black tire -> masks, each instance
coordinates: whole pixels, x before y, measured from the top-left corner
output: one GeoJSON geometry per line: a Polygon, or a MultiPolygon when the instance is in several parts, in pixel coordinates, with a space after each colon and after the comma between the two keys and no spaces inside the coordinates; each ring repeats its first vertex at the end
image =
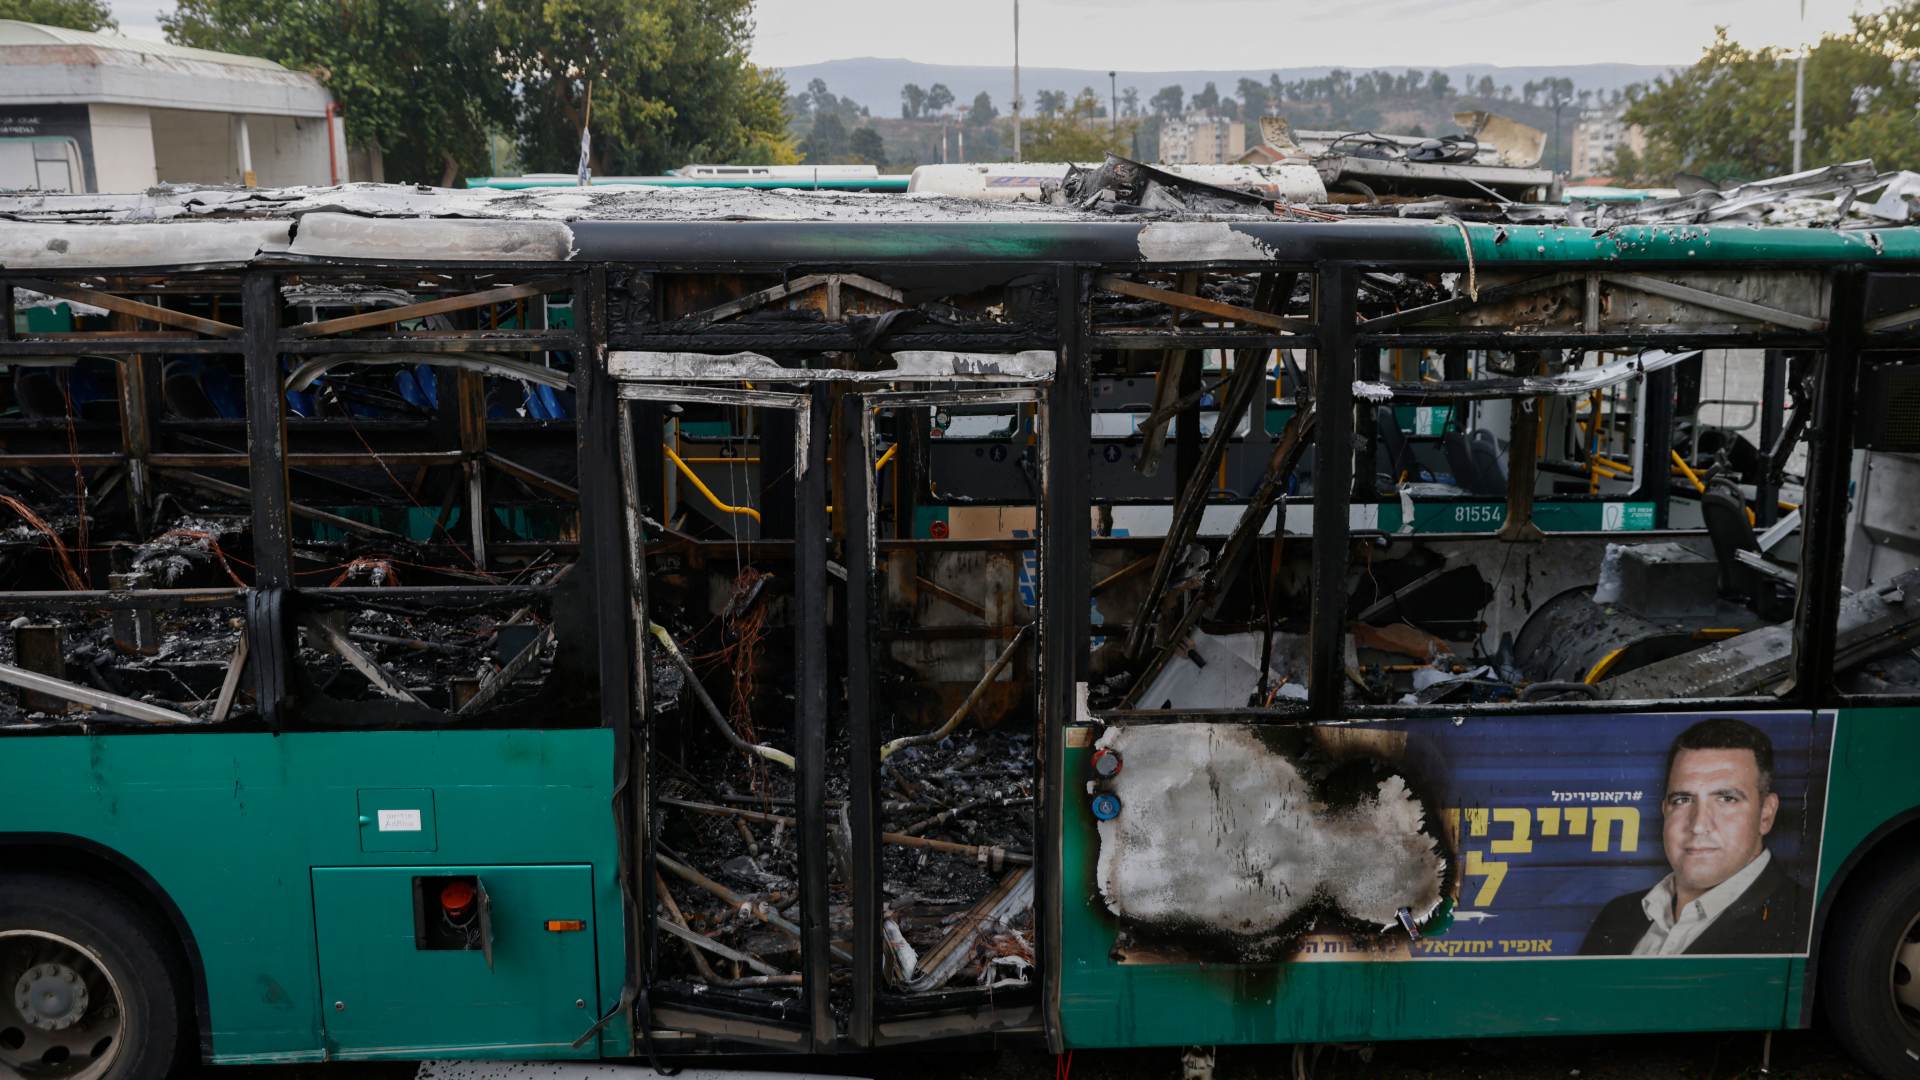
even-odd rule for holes
{"type": "MultiPolygon", "coordinates": [[[[1835,1035],[1862,1064],[1880,1078],[1907,1080],[1920,1076],[1920,1010],[1913,1007],[1920,999],[1920,972],[1899,961],[1902,944],[1920,943],[1920,859],[1911,859],[1865,880],[1853,881],[1827,920],[1819,971],[1820,1001],[1835,1035]]],[[[1920,949],[1908,948],[1905,960],[1912,961],[1920,949]]]]}
{"type": "MultiPolygon", "coordinates": [[[[43,873],[0,874],[0,965],[31,950],[64,949],[59,943],[21,932],[55,936],[83,949],[83,959],[95,961],[112,985],[94,985],[82,1024],[111,1023],[111,1014],[96,1012],[103,998],[117,993],[119,1017],[117,1033],[96,1060],[79,1056],[35,1074],[53,1077],[85,1075],[90,1080],[163,1080],[175,1065],[183,1039],[182,981],[170,960],[169,938],[153,918],[118,893],[80,879],[43,873]]],[[[0,1037],[23,1040],[25,1022],[15,1003],[16,985],[28,967],[16,960],[18,970],[0,971],[0,1037]]],[[[6,1042],[0,1040],[0,1062],[5,1062],[6,1042]]]]}

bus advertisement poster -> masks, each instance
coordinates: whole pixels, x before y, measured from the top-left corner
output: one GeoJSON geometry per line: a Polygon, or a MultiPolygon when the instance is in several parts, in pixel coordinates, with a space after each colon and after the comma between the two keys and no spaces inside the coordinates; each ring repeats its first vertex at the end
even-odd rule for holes
{"type": "Polygon", "coordinates": [[[1122,962],[1402,959],[1528,959],[1583,956],[1790,955],[1806,953],[1834,724],[1831,712],[1757,712],[1476,717],[1265,729],[1228,723],[1109,726],[1094,744],[1126,767],[1089,785],[1106,804],[1089,812],[1101,840],[1094,884],[1119,924],[1114,956],[1122,962]]]}

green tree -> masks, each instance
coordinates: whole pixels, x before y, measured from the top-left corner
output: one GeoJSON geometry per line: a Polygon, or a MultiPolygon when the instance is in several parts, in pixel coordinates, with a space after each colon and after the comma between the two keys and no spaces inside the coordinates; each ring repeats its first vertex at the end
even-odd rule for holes
{"type": "Polygon", "coordinates": [[[511,115],[510,89],[492,62],[494,33],[488,10],[472,0],[178,0],[174,10],[160,16],[167,38],[175,43],[267,58],[317,76],[342,105],[348,138],[380,148],[387,179],[452,184],[463,170],[485,171],[489,127],[506,127],[511,115]]]}
{"type": "Polygon", "coordinates": [[[883,139],[877,130],[870,126],[864,126],[852,131],[848,141],[849,155],[861,163],[885,167],[886,158],[883,139]]]}
{"type": "Polygon", "coordinates": [[[940,114],[953,104],[955,99],[953,93],[945,84],[935,83],[926,91],[925,110],[929,114],[940,114]]]}
{"type": "Polygon", "coordinates": [[[1152,111],[1163,116],[1176,116],[1181,114],[1184,97],[1184,90],[1178,83],[1161,89],[1150,98],[1148,104],[1152,111]]]}
{"type": "MultiPolygon", "coordinates": [[[[591,119],[593,170],[603,174],[652,174],[693,161],[791,164],[799,158],[785,127],[783,79],[747,61],[752,29],[750,0],[486,0],[496,34],[492,47],[507,84],[519,88],[515,125],[522,156],[529,169],[571,171],[577,163],[581,127],[591,119]]],[[[442,0],[449,3],[478,4],[481,0],[442,0]]]]}
{"type": "Polygon", "coordinates": [[[1190,101],[1191,108],[1198,111],[1209,112],[1215,111],[1219,107],[1220,96],[1215,85],[1212,81],[1207,81],[1202,90],[1192,95],[1190,101]]]}
{"type": "Polygon", "coordinates": [[[1267,84],[1258,80],[1247,78],[1238,79],[1237,90],[1239,99],[1242,104],[1241,115],[1251,123],[1268,114],[1271,102],[1267,84]]]}
{"type": "Polygon", "coordinates": [[[1645,174],[1645,167],[1639,155],[1629,146],[1622,144],[1616,148],[1612,160],[1607,166],[1605,170],[1617,183],[1629,185],[1647,183],[1650,179],[1645,174]]]}
{"type": "Polygon", "coordinates": [[[837,114],[832,112],[816,112],[810,133],[798,148],[806,164],[821,164],[840,163],[851,151],[850,137],[846,127],[837,114]]]}
{"type": "Polygon", "coordinates": [[[964,120],[970,126],[983,127],[992,123],[999,115],[998,109],[993,104],[987,91],[981,91],[976,96],[964,120]]]}
{"type": "Polygon", "coordinates": [[[0,0],[0,19],[12,19],[43,25],[85,31],[113,30],[119,28],[105,0],[0,0]]]}
{"type": "Polygon", "coordinates": [[[1052,90],[1041,90],[1036,95],[1036,108],[1039,115],[1044,118],[1057,117],[1068,108],[1068,98],[1064,91],[1052,90]]]}
{"type": "Polygon", "coordinates": [[[902,86],[900,94],[902,102],[902,119],[917,119],[923,114],[928,92],[914,83],[908,83],[902,86]]]}
{"type": "Polygon", "coordinates": [[[1133,124],[1123,124],[1113,127],[1099,116],[1100,102],[1097,95],[1090,91],[1084,91],[1061,110],[1028,125],[1024,134],[1023,156],[1029,161],[1066,162],[1098,162],[1109,152],[1126,153],[1133,135],[1133,124]]]}
{"type": "MultiPolygon", "coordinates": [[[[1679,171],[1699,173],[1717,181],[1778,175],[1792,168],[1791,137],[1795,57],[1792,51],[1768,47],[1749,48],[1733,41],[1723,28],[1693,66],[1657,81],[1635,99],[1624,118],[1645,128],[1648,140],[1643,173],[1660,181],[1679,171]]],[[[1883,169],[1920,167],[1920,0],[1904,0],[1878,13],[1855,15],[1847,32],[1824,36],[1807,54],[1805,92],[1806,164],[1870,157],[1883,169]]]]}

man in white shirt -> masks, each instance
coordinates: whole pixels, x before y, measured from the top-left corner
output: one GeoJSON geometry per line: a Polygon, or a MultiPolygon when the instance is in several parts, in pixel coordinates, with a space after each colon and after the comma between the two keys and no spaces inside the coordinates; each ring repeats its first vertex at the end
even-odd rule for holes
{"type": "Polygon", "coordinates": [[[1582,955],[1679,955],[1776,953],[1796,951],[1805,934],[1799,930],[1801,889],[1763,844],[1777,817],[1781,799],[1772,789],[1774,756],[1770,737],[1746,721],[1722,717],[1700,721],[1681,734],[1670,748],[1663,808],[1663,847],[1671,872],[1651,889],[1619,896],[1602,908],[1581,947],[1582,955]]]}

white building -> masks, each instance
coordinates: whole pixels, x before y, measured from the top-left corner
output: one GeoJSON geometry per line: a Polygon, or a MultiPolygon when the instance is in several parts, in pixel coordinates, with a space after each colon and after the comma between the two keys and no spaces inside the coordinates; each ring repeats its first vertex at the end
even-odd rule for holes
{"type": "MultiPolygon", "coordinates": [[[[275,186],[345,182],[350,176],[343,121],[328,91],[315,78],[267,60],[117,36],[0,19],[0,188],[103,192],[136,192],[160,182],[230,183],[275,186]]],[[[370,162],[363,155],[353,162],[352,179],[380,179],[377,155],[370,162]]]]}
{"type": "Polygon", "coordinates": [[[1159,162],[1169,164],[1230,164],[1236,162],[1245,151],[1244,125],[1240,121],[1215,117],[1205,112],[1195,112],[1176,118],[1168,118],[1162,125],[1159,138],[1159,162]]]}
{"type": "Polygon", "coordinates": [[[1641,127],[1626,124],[1623,119],[1624,107],[1582,110],[1572,133],[1569,175],[1578,179],[1610,175],[1616,154],[1621,147],[1629,149],[1638,157],[1646,153],[1646,135],[1641,127]]]}

